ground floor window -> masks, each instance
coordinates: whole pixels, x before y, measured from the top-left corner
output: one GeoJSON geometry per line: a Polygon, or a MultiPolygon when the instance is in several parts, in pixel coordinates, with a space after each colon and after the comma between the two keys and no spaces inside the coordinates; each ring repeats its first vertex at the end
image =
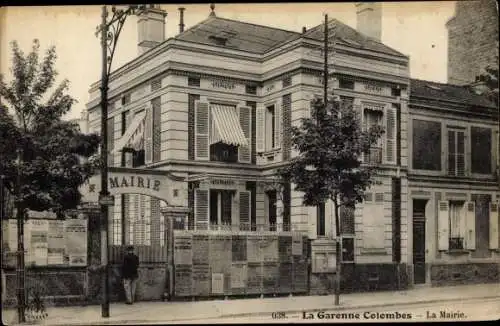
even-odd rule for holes
{"type": "Polygon", "coordinates": [[[267,210],[269,229],[271,231],[276,231],[277,225],[277,191],[275,190],[270,190],[266,192],[266,193],[268,205],[267,210]]]}
{"type": "Polygon", "coordinates": [[[234,192],[230,190],[220,190],[212,189],[209,196],[210,204],[210,224],[211,228],[216,228],[220,226],[226,227],[232,225],[232,203],[234,192]]]}
{"type": "Polygon", "coordinates": [[[465,212],[463,211],[464,203],[463,201],[450,201],[449,212],[450,238],[449,236],[449,249],[464,249],[465,227],[465,212]]]}

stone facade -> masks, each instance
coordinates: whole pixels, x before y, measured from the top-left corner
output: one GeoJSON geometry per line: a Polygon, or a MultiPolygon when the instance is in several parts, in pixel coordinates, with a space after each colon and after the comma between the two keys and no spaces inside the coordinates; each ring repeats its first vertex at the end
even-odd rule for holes
{"type": "Polygon", "coordinates": [[[487,66],[498,67],[498,49],[499,45],[498,26],[498,13],[497,2],[493,0],[480,0],[478,1],[457,1],[455,16],[447,23],[448,33],[448,82],[452,84],[462,85],[474,82],[487,66]]]}

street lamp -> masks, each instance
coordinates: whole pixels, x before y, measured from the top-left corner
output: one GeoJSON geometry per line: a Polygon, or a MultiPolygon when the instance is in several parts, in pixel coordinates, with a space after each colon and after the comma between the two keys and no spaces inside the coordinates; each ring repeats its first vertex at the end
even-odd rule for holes
{"type": "Polygon", "coordinates": [[[118,9],[113,6],[111,19],[108,21],[108,13],[106,5],[102,6],[102,22],[96,29],[96,36],[100,34],[101,40],[102,61],[101,94],[101,163],[101,190],[99,194],[99,203],[101,207],[100,221],[101,227],[101,243],[102,249],[101,259],[102,260],[105,274],[103,280],[103,300],[101,308],[102,317],[109,317],[109,242],[108,237],[109,233],[108,206],[113,205],[112,197],[109,196],[108,186],[107,137],[108,95],[108,84],[111,71],[111,67],[118,39],[124,24],[128,16],[137,14],[145,8],[144,4],[140,6],[137,5],[129,6],[125,9],[118,9]]]}

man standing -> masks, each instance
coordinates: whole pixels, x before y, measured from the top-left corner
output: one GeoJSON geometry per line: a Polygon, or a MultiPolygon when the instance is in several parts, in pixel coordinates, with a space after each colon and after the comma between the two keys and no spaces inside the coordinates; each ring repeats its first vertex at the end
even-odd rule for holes
{"type": "Polygon", "coordinates": [[[138,276],[138,272],[139,260],[138,256],[134,254],[134,246],[127,246],[127,252],[124,257],[122,269],[122,276],[124,284],[124,288],[126,296],[127,304],[133,304],[135,297],[136,285],[138,276]]]}

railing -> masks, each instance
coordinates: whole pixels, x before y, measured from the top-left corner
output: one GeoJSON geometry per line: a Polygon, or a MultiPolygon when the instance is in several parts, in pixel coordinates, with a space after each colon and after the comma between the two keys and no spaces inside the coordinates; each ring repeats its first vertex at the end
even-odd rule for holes
{"type": "MultiPolygon", "coordinates": [[[[233,224],[225,222],[226,223],[210,223],[208,230],[227,232],[236,231],[250,231],[261,232],[265,231],[278,232],[292,232],[297,231],[294,226],[287,223],[265,223],[261,224],[253,223],[245,223],[233,224]]],[[[199,229],[190,220],[188,224],[187,217],[183,223],[175,223],[174,229],[179,230],[194,230],[199,229]]]]}
{"type": "MultiPolygon", "coordinates": [[[[144,245],[133,245],[135,254],[139,257],[139,261],[142,263],[162,263],[167,261],[167,248],[165,243],[162,244],[144,245]]],[[[122,263],[126,247],[122,245],[115,245],[110,247],[110,263],[122,263]]]]}

